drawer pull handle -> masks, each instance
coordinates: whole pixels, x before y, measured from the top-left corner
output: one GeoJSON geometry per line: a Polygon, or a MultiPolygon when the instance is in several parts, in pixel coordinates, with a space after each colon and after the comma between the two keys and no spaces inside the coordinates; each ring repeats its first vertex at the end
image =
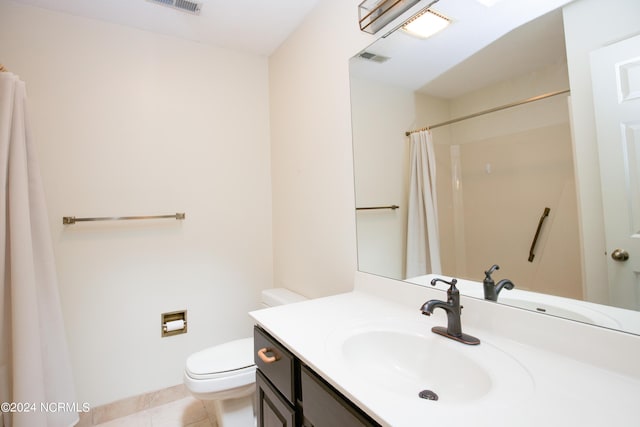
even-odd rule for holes
{"type": "Polygon", "coordinates": [[[279,358],[277,354],[272,356],[267,356],[266,352],[267,353],[274,353],[273,349],[264,347],[264,348],[259,349],[257,353],[259,357],[263,362],[268,363],[273,363],[280,359],[279,358]]]}

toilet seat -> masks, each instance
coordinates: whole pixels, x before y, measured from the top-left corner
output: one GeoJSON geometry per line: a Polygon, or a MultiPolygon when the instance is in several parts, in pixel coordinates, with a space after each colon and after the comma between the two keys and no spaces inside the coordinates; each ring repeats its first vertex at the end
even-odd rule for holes
{"type": "Polygon", "coordinates": [[[256,368],[253,358],[253,338],[245,338],[214,346],[193,354],[186,360],[185,379],[194,393],[215,393],[226,390],[231,390],[247,386],[253,386],[255,382],[255,372],[256,368]]]}
{"type": "Polygon", "coordinates": [[[215,377],[228,372],[237,371],[255,365],[253,357],[253,338],[251,337],[225,343],[202,350],[191,355],[186,362],[186,370],[192,378],[203,379],[215,377]]]}

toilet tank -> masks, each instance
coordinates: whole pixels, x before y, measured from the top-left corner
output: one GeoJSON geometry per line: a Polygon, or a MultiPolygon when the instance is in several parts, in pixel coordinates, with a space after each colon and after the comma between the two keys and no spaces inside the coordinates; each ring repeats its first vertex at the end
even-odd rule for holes
{"type": "Polygon", "coordinates": [[[262,307],[270,307],[293,303],[308,299],[288,289],[284,288],[274,288],[270,289],[262,290],[261,297],[261,303],[262,307]]]}

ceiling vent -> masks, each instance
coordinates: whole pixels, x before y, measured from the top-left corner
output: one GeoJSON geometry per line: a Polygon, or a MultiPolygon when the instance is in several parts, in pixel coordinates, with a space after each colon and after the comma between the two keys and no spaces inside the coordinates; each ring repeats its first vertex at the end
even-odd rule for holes
{"type": "Polygon", "coordinates": [[[388,61],[391,58],[382,55],[378,55],[370,52],[364,51],[358,55],[358,56],[363,59],[374,62],[381,63],[388,61]]]}
{"type": "Polygon", "coordinates": [[[202,2],[193,1],[187,0],[146,0],[152,3],[162,5],[185,12],[197,15],[199,15],[202,7],[202,2]]]}

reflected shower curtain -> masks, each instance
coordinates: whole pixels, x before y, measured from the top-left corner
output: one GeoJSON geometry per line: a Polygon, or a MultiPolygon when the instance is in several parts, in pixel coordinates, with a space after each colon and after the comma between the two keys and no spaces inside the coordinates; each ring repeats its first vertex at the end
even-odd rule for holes
{"type": "Polygon", "coordinates": [[[421,131],[410,134],[410,172],[406,258],[406,279],[430,273],[441,274],[438,228],[436,187],[436,165],[431,131],[421,131]]]}
{"type": "Polygon", "coordinates": [[[60,305],[52,247],[42,187],[26,110],[26,97],[25,84],[16,76],[8,72],[0,72],[0,165],[2,185],[0,216],[3,226],[0,254],[2,258],[1,271],[3,283],[0,293],[0,402],[11,402],[22,405],[22,411],[0,413],[0,426],[11,427],[70,426],[77,422],[79,416],[73,407],[76,401],[60,305]],[[25,403],[30,411],[25,411],[25,403]]]}

